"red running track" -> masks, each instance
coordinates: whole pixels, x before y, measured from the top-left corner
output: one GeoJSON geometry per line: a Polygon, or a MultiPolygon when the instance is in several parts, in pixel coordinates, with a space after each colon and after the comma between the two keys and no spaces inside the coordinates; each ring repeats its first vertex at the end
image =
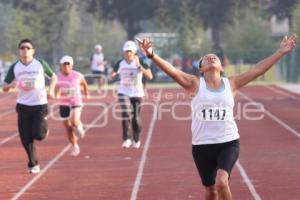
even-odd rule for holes
{"type": "MultiPolygon", "coordinates": [[[[66,200],[84,199],[118,200],[123,199],[138,200],[176,200],[203,199],[203,190],[191,154],[191,142],[189,97],[179,88],[172,89],[149,89],[142,110],[142,147],[138,149],[121,149],[121,125],[119,112],[115,97],[111,92],[103,98],[94,98],[86,102],[82,117],[87,129],[87,136],[80,141],[81,153],[78,157],[70,157],[68,150],[69,146],[61,122],[51,116],[49,122],[51,133],[45,141],[36,143],[42,169],[41,173],[37,175],[28,174],[26,170],[27,160],[17,134],[16,121],[16,115],[14,111],[15,94],[0,94],[0,162],[0,199],[21,199],[36,200],[47,199],[66,200]]],[[[245,88],[237,95],[236,100],[237,121],[241,137],[241,149],[240,158],[233,171],[230,183],[234,199],[242,200],[253,199],[291,200],[300,198],[300,135],[300,125],[298,115],[300,111],[300,96],[273,86],[250,86],[245,88]]],[[[51,106],[56,110],[54,102],[50,101],[51,106]]]]}

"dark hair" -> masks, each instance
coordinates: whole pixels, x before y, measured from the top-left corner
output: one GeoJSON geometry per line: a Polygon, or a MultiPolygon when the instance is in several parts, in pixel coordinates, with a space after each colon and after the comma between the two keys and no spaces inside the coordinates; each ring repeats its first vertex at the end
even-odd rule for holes
{"type": "Polygon", "coordinates": [[[203,58],[202,56],[199,60],[198,68],[200,69],[202,64],[203,58]]]}
{"type": "Polygon", "coordinates": [[[20,46],[24,43],[30,43],[33,48],[33,44],[31,40],[27,38],[24,39],[22,39],[18,44],[18,48],[20,48],[20,46]]]}
{"type": "MultiPolygon", "coordinates": [[[[203,58],[202,56],[199,60],[198,69],[199,71],[201,69],[203,60],[203,58]]],[[[221,76],[225,77],[226,76],[224,72],[222,70],[220,73],[221,76]]],[[[200,76],[204,76],[204,73],[202,72],[201,71],[200,76]]]]}

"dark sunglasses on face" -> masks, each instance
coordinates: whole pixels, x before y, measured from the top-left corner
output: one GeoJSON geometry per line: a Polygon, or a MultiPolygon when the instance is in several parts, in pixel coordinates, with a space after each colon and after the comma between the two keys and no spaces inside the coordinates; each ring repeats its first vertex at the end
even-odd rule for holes
{"type": "Polygon", "coordinates": [[[70,63],[68,62],[65,62],[61,64],[65,65],[70,65],[70,63]]]}
{"type": "Polygon", "coordinates": [[[19,48],[19,49],[23,50],[26,49],[28,50],[33,49],[31,47],[27,46],[22,46],[20,47],[19,48]]]}

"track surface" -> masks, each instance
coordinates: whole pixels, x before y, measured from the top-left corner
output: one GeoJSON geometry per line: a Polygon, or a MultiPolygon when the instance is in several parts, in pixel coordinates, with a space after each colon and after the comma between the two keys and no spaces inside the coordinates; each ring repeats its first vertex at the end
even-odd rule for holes
{"type": "MultiPolygon", "coordinates": [[[[110,92],[102,98],[94,96],[91,100],[86,101],[82,117],[87,133],[86,137],[80,141],[81,153],[78,157],[70,157],[69,152],[69,147],[61,121],[57,120],[55,101],[50,101],[50,107],[53,108],[49,122],[51,131],[50,135],[45,141],[37,142],[37,149],[42,170],[40,174],[34,175],[28,173],[26,167],[27,160],[17,133],[15,106],[16,93],[0,94],[0,189],[0,200],[12,199],[43,200],[41,199],[72,200],[78,199],[83,200],[97,199],[104,200],[138,199],[143,200],[168,200],[203,199],[203,190],[191,154],[190,110],[189,106],[190,98],[179,88],[173,89],[148,89],[148,96],[144,100],[142,111],[142,145],[140,149],[121,149],[121,126],[119,109],[114,95],[110,92]]],[[[300,125],[299,120],[300,106],[300,96],[274,86],[250,86],[243,89],[236,97],[236,117],[241,137],[241,151],[239,160],[233,170],[230,183],[234,199],[241,200],[253,199],[292,200],[300,199],[300,125]]]]}

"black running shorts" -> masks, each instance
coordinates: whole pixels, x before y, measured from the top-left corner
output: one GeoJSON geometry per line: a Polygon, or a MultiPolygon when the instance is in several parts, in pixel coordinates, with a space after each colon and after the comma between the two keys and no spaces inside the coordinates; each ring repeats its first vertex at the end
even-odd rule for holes
{"type": "Polygon", "coordinates": [[[47,120],[48,108],[47,104],[30,106],[17,103],[16,108],[17,113],[18,111],[18,126],[19,132],[21,136],[22,141],[25,140],[31,140],[31,138],[33,138],[37,140],[41,140],[45,138],[48,131],[48,124],[47,120]]]}
{"type": "Polygon", "coordinates": [[[61,118],[69,118],[70,116],[71,110],[75,108],[81,107],[80,105],[76,106],[68,106],[60,105],[59,108],[61,118]]]}
{"type": "Polygon", "coordinates": [[[217,144],[194,145],[192,147],[192,152],[194,160],[203,184],[205,186],[211,186],[215,184],[215,180],[218,169],[222,169],[228,172],[229,176],[234,165],[238,158],[239,152],[239,140],[235,140],[229,142],[217,144]]]}

